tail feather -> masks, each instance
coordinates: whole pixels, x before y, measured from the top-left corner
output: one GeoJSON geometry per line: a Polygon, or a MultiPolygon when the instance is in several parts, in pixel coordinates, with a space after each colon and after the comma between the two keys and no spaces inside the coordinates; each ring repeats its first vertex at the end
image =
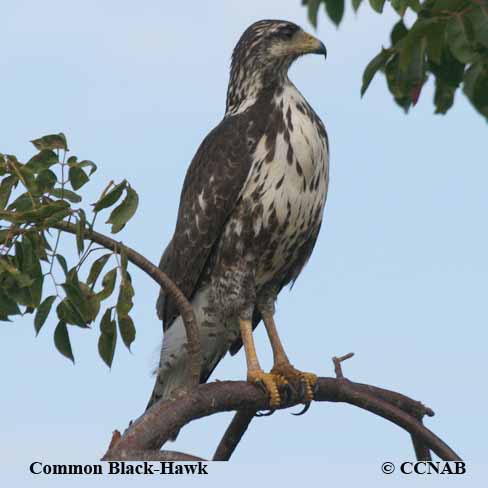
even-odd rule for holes
{"type": "Polygon", "coordinates": [[[185,364],[181,365],[177,365],[170,369],[160,369],[157,375],[155,385],[149,401],[146,407],[146,411],[154,404],[161,399],[165,400],[170,399],[175,391],[185,387],[187,378],[185,364]]]}
{"type": "MultiPolygon", "coordinates": [[[[161,351],[161,355],[155,385],[146,410],[160,400],[175,398],[178,390],[184,390],[189,384],[186,331],[181,317],[178,317],[166,331],[164,337],[161,351]]],[[[199,327],[201,344],[203,355],[202,373],[200,379],[200,383],[205,383],[219,362],[226,353],[229,345],[226,339],[226,328],[218,325],[209,325],[209,318],[206,314],[208,309],[207,291],[203,290],[195,296],[192,304],[199,327]]],[[[175,433],[172,440],[176,438],[177,433],[175,433]]]]}

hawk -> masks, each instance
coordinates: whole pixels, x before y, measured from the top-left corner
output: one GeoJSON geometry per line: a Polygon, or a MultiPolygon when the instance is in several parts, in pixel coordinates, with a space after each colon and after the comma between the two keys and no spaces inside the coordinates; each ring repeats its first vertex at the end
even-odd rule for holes
{"type": "MultiPolygon", "coordinates": [[[[288,77],[288,69],[298,57],[311,53],[326,55],[325,45],[293,23],[279,20],[262,20],[251,25],[240,38],[233,52],[224,118],[204,139],[192,161],[183,184],[175,232],[161,259],[160,267],[191,301],[200,331],[203,365],[200,381],[205,383],[214,369],[227,352],[235,354],[243,344],[247,363],[247,381],[263,384],[269,395],[272,409],[281,403],[279,386],[290,383],[304,388],[306,403],[313,399],[314,374],[301,372],[292,366],[281,343],[274,320],[275,302],[282,288],[295,281],[312,253],[321,225],[328,185],[328,140],[324,124],[288,77]],[[257,357],[252,332],[262,319],[267,330],[274,357],[274,365],[270,373],[263,372],[257,357]]],[[[185,328],[173,299],[161,289],[157,304],[158,317],[163,321],[164,335],[156,383],[148,407],[158,400],[171,398],[173,393],[188,383],[186,340],[185,328]]]]}

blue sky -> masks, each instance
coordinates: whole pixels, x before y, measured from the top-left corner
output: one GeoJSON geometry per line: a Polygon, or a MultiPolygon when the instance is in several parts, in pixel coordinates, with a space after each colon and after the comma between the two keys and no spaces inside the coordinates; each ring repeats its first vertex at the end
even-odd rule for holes
{"type": "MultiPolygon", "coordinates": [[[[337,30],[322,13],[317,34],[328,47],[328,59],[311,56],[296,63],[290,76],[326,123],[331,145],[331,182],[324,223],[314,255],[292,291],[283,291],[278,303],[277,327],[295,366],[325,376],[334,375],[330,357],[354,351],[357,355],[343,366],[350,379],[397,390],[429,404],[438,414],[425,422],[469,462],[470,475],[462,480],[474,482],[486,461],[486,374],[487,315],[486,280],[488,268],[486,124],[459,93],[454,107],[446,117],[433,115],[431,80],[424,90],[417,107],[407,116],[391,102],[383,77],[376,78],[362,101],[358,95],[364,66],[387,40],[395,13],[379,16],[364,4],[356,18],[349,6],[344,24],[337,30]]],[[[108,1],[65,2],[46,0],[11,2],[0,7],[2,23],[0,150],[27,159],[34,152],[28,141],[45,134],[64,131],[75,155],[95,161],[100,166],[94,182],[86,187],[86,202],[92,202],[110,179],[128,179],[140,194],[140,207],[132,223],[119,235],[126,242],[156,263],[173,230],[181,184],[188,164],[201,140],[223,115],[231,50],[245,27],[261,18],[289,19],[312,31],[299,0],[202,2],[108,1]]],[[[53,344],[54,318],[36,339],[30,317],[0,326],[2,386],[0,441],[0,477],[23,486],[64,483],[60,480],[28,476],[28,465],[37,458],[47,463],[96,462],[107,447],[113,428],[122,429],[142,412],[153,386],[151,371],[156,363],[162,330],[153,310],[158,288],[148,278],[134,270],[137,337],[130,354],[119,342],[111,372],[97,356],[98,330],[71,330],[76,366],[57,353],[53,344]]],[[[219,486],[230,479],[236,487],[271,480],[284,486],[315,479],[318,465],[325,482],[391,481],[379,471],[382,462],[414,459],[409,437],[395,426],[353,407],[338,404],[314,404],[306,416],[295,418],[284,412],[255,420],[230,465],[215,466],[207,479],[172,480],[173,484],[214,483],[219,486]]],[[[231,416],[222,414],[184,428],[174,448],[209,458],[231,416]]],[[[213,376],[220,379],[242,379],[245,375],[244,355],[224,359],[213,376]]],[[[257,331],[256,339],[263,364],[271,367],[270,348],[262,329],[257,331]]],[[[129,481],[113,477],[103,482],[120,484],[129,481]]],[[[398,485],[411,479],[391,474],[398,485]]],[[[74,245],[66,236],[64,250],[74,245]]],[[[86,483],[85,479],[69,479],[70,483],[86,483]]],[[[429,478],[430,485],[446,481],[429,478]]]]}

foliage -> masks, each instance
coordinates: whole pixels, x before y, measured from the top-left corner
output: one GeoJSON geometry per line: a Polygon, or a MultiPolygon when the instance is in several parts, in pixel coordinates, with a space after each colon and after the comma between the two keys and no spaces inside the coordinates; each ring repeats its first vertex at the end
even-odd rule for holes
{"type": "MultiPolygon", "coordinates": [[[[400,19],[392,28],[390,36],[391,45],[387,48],[383,48],[371,61],[364,71],[361,95],[364,94],[376,73],[380,71],[384,73],[388,88],[397,103],[406,111],[417,102],[423,86],[431,74],[435,80],[435,93],[434,98],[435,112],[445,114],[453,104],[456,91],[462,86],[463,92],[477,111],[488,120],[488,0],[388,0],[400,19]],[[408,27],[405,21],[407,11],[416,20],[408,27]]],[[[324,4],[325,10],[332,21],[339,26],[344,13],[345,0],[301,0],[308,7],[308,15],[311,23],[316,27],[320,5],[324,4]]],[[[369,0],[370,6],[381,15],[386,0],[369,0]]],[[[351,0],[353,8],[356,12],[363,0],[351,0]]]]}
{"type": "Polygon", "coordinates": [[[74,361],[69,332],[72,326],[88,329],[97,318],[103,305],[105,309],[100,322],[99,353],[105,364],[112,366],[118,332],[128,349],[135,338],[135,328],[130,315],[134,293],[122,245],[120,255],[108,251],[93,261],[94,252],[107,251],[101,247],[95,248],[92,241],[85,247],[85,232],[92,230],[98,214],[117,204],[108,217],[112,233],[118,233],[134,214],[138,204],[138,194],[125,180],[116,185],[111,181],[92,208],[92,218],[88,220],[86,211],[78,205],[82,202],[82,196],[77,191],[89,182],[97,167],[91,160],[78,161],[76,156],[67,157],[68,147],[65,136],[61,133],[47,136],[31,141],[39,152],[23,165],[14,155],[0,154],[0,320],[9,321],[15,315],[34,314],[34,327],[37,335],[41,332],[51,312],[57,316],[57,325],[54,331],[54,344],[61,354],[74,361]],[[72,265],[58,250],[62,231],[56,228],[62,222],[70,222],[76,226],[77,262],[72,265]],[[118,280],[118,297],[110,307],[103,303],[112,296],[118,280]],[[82,269],[87,268],[88,277],[82,280],[82,269]],[[104,271],[110,261],[112,266],[108,273],[104,271]],[[96,285],[103,271],[101,285],[96,285]],[[88,270],[87,263],[92,261],[88,270]]]}

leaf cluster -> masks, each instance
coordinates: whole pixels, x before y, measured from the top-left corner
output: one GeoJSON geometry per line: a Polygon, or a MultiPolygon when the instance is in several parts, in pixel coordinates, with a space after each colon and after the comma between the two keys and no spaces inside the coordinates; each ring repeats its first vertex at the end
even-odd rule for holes
{"type": "Polygon", "coordinates": [[[93,260],[94,253],[104,249],[94,247],[87,237],[92,230],[99,213],[111,208],[107,223],[111,224],[112,233],[118,233],[135,213],[138,203],[138,195],[125,179],[119,184],[110,183],[92,207],[90,221],[82,206],[82,195],[78,192],[91,178],[97,169],[95,163],[72,156],[67,159],[68,145],[63,133],[45,136],[31,141],[38,152],[24,165],[14,155],[0,154],[0,321],[10,321],[16,315],[33,314],[36,335],[42,330],[51,312],[56,315],[57,325],[54,330],[54,345],[63,355],[74,361],[69,329],[73,326],[88,330],[99,315],[103,303],[112,296],[118,280],[118,294],[114,304],[107,307],[101,318],[98,348],[100,356],[107,365],[112,365],[118,333],[128,349],[135,338],[135,326],[129,314],[132,307],[134,293],[122,243],[118,253],[109,252],[93,260]],[[58,250],[62,232],[58,227],[63,221],[75,225],[78,260],[69,267],[67,258],[58,250]],[[86,279],[82,279],[84,264],[91,262],[86,279]],[[116,264],[108,271],[104,269],[112,259],[116,264]],[[102,275],[101,283],[97,284],[102,275]]]}
{"type": "MultiPolygon", "coordinates": [[[[430,75],[435,79],[435,93],[434,98],[435,112],[444,114],[452,107],[457,90],[461,89],[476,110],[488,121],[488,0],[393,0],[388,0],[400,18],[392,28],[390,36],[390,46],[384,48],[373,58],[364,71],[361,95],[365,93],[376,73],[380,71],[385,75],[387,86],[396,103],[406,111],[418,101],[422,88],[430,75]],[[404,19],[408,10],[415,19],[408,27],[404,19]]],[[[312,24],[316,26],[319,8],[322,2],[330,19],[338,26],[343,17],[345,0],[302,0],[307,5],[309,18],[312,24]]],[[[369,0],[370,5],[377,13],[382,13],[385,5],[385,0],[369,0]]],[[[354,10],[358,9],[363,0],[351,0],[354,10]]]]}

